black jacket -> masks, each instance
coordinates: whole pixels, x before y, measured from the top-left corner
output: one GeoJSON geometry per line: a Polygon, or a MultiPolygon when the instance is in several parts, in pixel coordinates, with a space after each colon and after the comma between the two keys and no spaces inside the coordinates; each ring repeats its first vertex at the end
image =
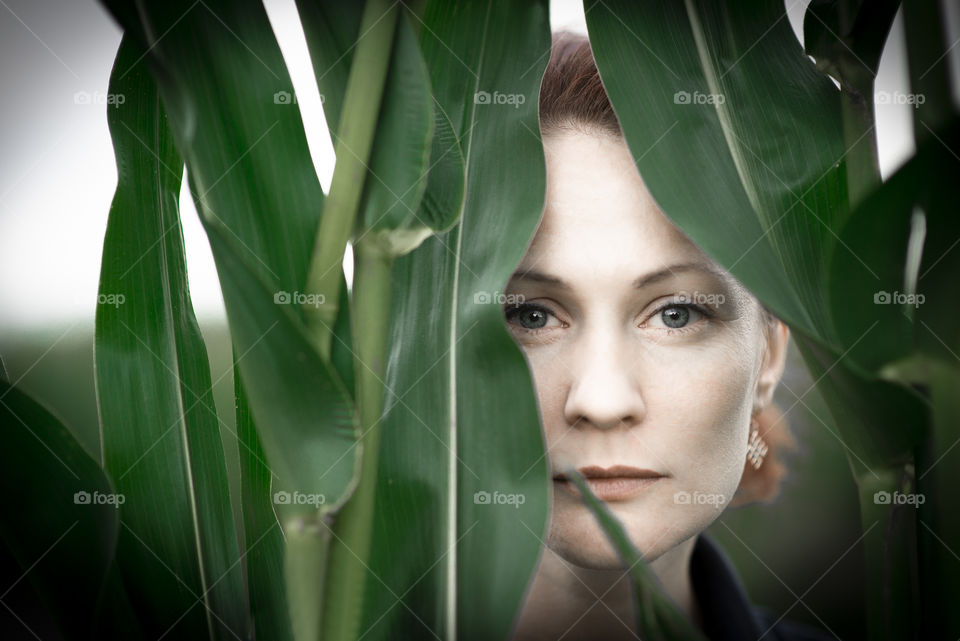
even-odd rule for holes
{"type": "Polygon", "coordinates": [[[701,533],[693,549],[690,568],[692,587],[700,608],[705,633],[711,641],[759,641],[762,635],[762,641],[827,641],[837,639],[834,635],[816,628],[781,619],[765,608],[752,605],[732,565],[718,545],[706,533],[701,533]]]}

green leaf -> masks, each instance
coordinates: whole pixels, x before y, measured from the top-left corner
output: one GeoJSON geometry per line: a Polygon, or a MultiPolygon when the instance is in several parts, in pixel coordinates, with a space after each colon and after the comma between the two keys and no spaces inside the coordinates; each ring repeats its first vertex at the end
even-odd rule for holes
{"type": "Polygon", "coordinates": [[[432,3],[427,5],[418,33],[437,105],[447,117],[464,153],[468,186],[462,216],[452,230],[429,237],[415,251],[394,261],[390,345],[373,545],[364,618],[365,639],[436,636],[463,639],[505,639],[513,627],[546,534],[547,504],[550,485],[533,384],[524,357],[506,329],[500,305],[478,303],[475,294],[500,292],[526,250],[542,213],[545,184],[544,157],[538,131],[537,95],[551,40],[546,3],[432,3]],[[517,494],[525,497],[521,506],[475,503],[476,492],[517,494]],[[477,104],[474,99],[478,91],[523,95],[523,104],[477,104]]]}
{"type": "Polygon", "coordinates": [[[575,484],[586,506],[590,509],[630,573],[632,589],[636,602],[635,617],[636,629],[645,632],[644,638],[654,641],[673,641],[694,640],[705,641],[703,635],[666,594],[662,584],[636,549],[620,522],[603,501],[596,498],[583,476],[573,467],[564,472],[565,476],[575,484]]]}
{"type": "Polygon", "coordinates": [[[240,466],[243,526],[245,538],[244,557],[254,639],[268,639],[278,641],[293,641],[287,602],[286,589],[283,578],[284,538],[273,506],[271,489],[272,473],[266,462],[266,454],[262,448],[242,383],[236,351],[234,353],[233,364],[236,406],[236,419],[240,466]]]}
{"type": "Polygon", "coordinates": [[[421,56],[415,35],[405,15],[399,16],[375,137],[357,220],[360,229],[369,233],[402,229],[409,227],[425,190],[431,139],[434,134],[432,98],[426,66],[421,56]]]}
{"type": "Polygon", "coordinates": [[[956,249],[960,235],[960,227],[951,196],[955,176],[960,165],[955,152],[960,151],[960,119],[955,119],[951,127],[923,141],[916,154],[855,210],[840,232],[840,240],[850,251],[835,250],[829,263],[829,299],[842,343],[852,346],[846,357],[864,371],[876,374],[884,367],[909,356],[918,350],[947,364],[956,364],[960,348],[960,329],[955,317],[955,276],[960,268],[960,256],[956,249]],[[868,277],[860,259],[877,278],[868,277]],[[875,326],[870,332],[863,333],[874,322],[875,326]]]}
{"type": "Polygon", "coordinates": [[[244,261],[240,252],[217,225],[207,224],[207,231],[219,273],[243,386],[270,467],[286,490],[325,496],[320,512],[334,512],[350,495],[360,452],[355,446],[358,438],[357,420],[350,396],[332,367],[319,356],[289,305],[275,303],[275,295],[257,276],[253,268],[244,261]]]}
{"type": "Polygon", "coordinates": [[[126,498],[116,493],[108,478],[62,423],[41,405],[7,382],[4,375],[0,379],[0,423],[4,436],[3,460],[0,464],[4,518],[0,522],[0,538],[24,571],[19,579],[30,583],[41,598],[65,639],[142,639],[114,563],[119,525],[118,504],[126,498]]]}
{"type": "MultiPolygon", "coordinates": [[[[409,252],[433,232],[447,230],[455,223],[463,205],[465,179],[462,152],[449,120],[439,105],[433,103],[430,82],[411,22],[420,19],[408,10],[399,18],[373,146],[356,225],[355,244],[361,237],[381,248],[387,255],[396,256],[409,252]]],[[[298,2],[319,87],[324,98],[324,111],[331,134],[338,141],[342,104],[360,16],[360,6],[329,2],[298,2]]]]}
{"type": "Polygon", "coordinates": [[[823,292],[823,257],[835,240],[834,231],[846,215],[847,201],[839,91],[806,57],[784,16],[784,3],[773,0],[742,2],[669,1],[635,3],[622,0],[592,6],[586,18],[599,71],[641,175],[660,208],[709,255],[726,268],[793,328],[831,345],[835,344],[823,292]]]}
{"type": "Polygon", "coordinates": [[[434,232],[447,230],[455,223],[463,204],[465,179],[462,153],[451,123],[439,105],[434,105],[428,73],[406,11],[398,22],[398,28],[370,165],[361,205],[359,236],[383,248],[387,255],[396,256],[408,253],[434,232]]]}
{"type": "MultiPolygon", "coordinates": [[[[188,168],[192,193],[202,220],[217,223],[239,248],[254,271],[275,291],[302,294],[313,240],[325,199],[310,156],[291,81],[262,3],[251,0],[220,0],[197,3],[187,0],[142,4],[128,0],[104,0],[107,6],[129,33],[150,49],[144,59],[150,64],[169,117],[171,129],[188,168]]],[[[301,306],[290,305],[299,315],[301,306]]]]}
{"type": "Polygon", "coordinates": [[[237,538],[231,513],[226,472],[206,350],[190,301],[177,202],[181,184],[182,160],[176,149],[151,76],[140,61],[144,50],[130,37],[123,38],[111,78],[110,93],[126,97],[107,113],[117,158],[118,183],[105,235],[95,335],[96,384],[104,462],[126,500],[121,508],[122,526],[118,557],[132,601],[150,635],[176,630],[178,635],[224,638],[246,635],[249,626],[237,538]]]}

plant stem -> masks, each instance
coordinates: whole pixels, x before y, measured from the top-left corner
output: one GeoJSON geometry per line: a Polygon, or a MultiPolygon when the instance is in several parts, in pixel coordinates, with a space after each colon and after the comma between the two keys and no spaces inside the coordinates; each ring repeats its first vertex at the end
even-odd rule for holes
{"type": "Polygon", "coordinates": [[[286,525],[284,529],[286,536],[284,560],[284,573],[292,631],[296,641],[320,641],[323,610],[317,605],[323,603],[324,585],[322,579],[324,575],[331,534],[328,522],[318,514],[312,516],[299,518],[294,522],[286,525]]]}
{"type": "Polygon", "coordinates": [[[337,317],[342,263],[347,242],[353,230],[362,193],[384,88],[397,19],[396,5],[384,0],[367,0],[360,26],[361,37],[356,48],[346,88],[338,131],[334,133],[336,162],[329,195],[326,199],[307,276],[306,289],[307,293],[323,295],[324,304],[316,307],[305,306],[304,311],[309,331],[320,353],[329,359],[334,324],[337,317]]]}
{"type": "Polygon", "coordinates": [[[948,43],[945,30],[947,17],[941,14],[940,3],[929,1],[903,2],[903,13],[907,44],[907,58],[910,80],[910,90],[916,103],[913,113],[915,143],[919,149],[922,142],[931,136],[931,130],[936,131],[956,117],[950,93],[948,43]]]}
{"type": "Polygon", "coordinates": [[[362,239],[355,247],[355,283],[353,291],[352,328],[356,350],[355,362],[356,392],[363,434],[361,439],[362,459],[359,482],[350,499],[338,514],[334,530],[336,538],[331,547],[324,620],[324,641],[354,641],[359,632],[372,538],[374,505],[379,457],[380,422],[383,411],[384,383],[388,342],[390,331],[389,317],[391,302],[390,271],[393,259],[362,239]]]}
{"type": "Polygon", "coordinates": [[[861,473],[857,480],[860,498],[861,522],[866,535],[863,540],[866,563],[866,596],[868,636],[872,641],[917,638],[920,624],[918,596],[916,589],[916,564],[911,553],[916,541],[914,505],[896,503],[897,495],[914,494],[913,464],[885,468],[875,467],[870,471],[861,473]],[[885,493],[883,498],[877,497],[878,492],[885,493]]]}
{"type": "Polygon", "coordinates": [[[859,91],[842,90],[841,95],[841,110],[845,148],[849,150],[846,156],[847,180],[849,207],[851,211],[867,196],[879,187],[881,180],[878,157],[876,133],[874,125],[873,106],[873,79],[870,78],[859,91]]]}
{"type": "MultiPolygon", "coordinates": [[[[919,593],[923,611],[923,638],[957,639],[960,634],[960,615],[956,607],[956,596],[960,583],[960,573],[954,552],[960,544],[960,517],[951,498],[960,477],[957,453],[954,449],[958,434],[960,374],[951,360],[949,365],[931,356],[924,355],[928,369],[924,380],[920,381],[929,392],[931,430],[918,448],[921,455],[917,459],[918,493],[926,499],[917,511],[918,554],[920,574],[919,593]]],[[[948,24],[944,3],[912,1],[902,5],[911,93],[916,107],[912,110],[915,143],[918,150],[926,143],[942,144],[939,131],[957,118],[951,95],[948,24]]],[[[935,197],[930,188],[918,189],[916,203],[928,221],[944,221],[956,214],[946,200],[935,197]]],[[[923,261],[929,260],[925,249],[923,261]]],[[[939,171],[950,171],[945,166],[939,171]]]]}

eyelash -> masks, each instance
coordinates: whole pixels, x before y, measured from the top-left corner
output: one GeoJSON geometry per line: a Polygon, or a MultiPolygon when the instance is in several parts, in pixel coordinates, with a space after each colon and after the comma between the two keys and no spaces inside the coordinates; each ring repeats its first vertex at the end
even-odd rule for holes
{"type": "MultiPolygon", "coordinates": [[[[521,303],[511,307],[504,307],[505,317],[508,322],[521,312],[531,310],[540,311],[551,316],[556,317],[550,309],[542,305],[530,303],[521,303]]],[[[649,317],[653,318],[667,309],[677,307],[691,309],[702,315],[704,320],[710,320],[714,315],[704,307],[689,303],[667,302],[655,310],[649,317]]],[[[669,336],[699,331],[700,320],[681,328],[665,328],[661,330],[669,336]]],[[[547,327],[531,329],[516,325],[517,328],[526,334],[536,336],[551,329],[547,327]]]]}

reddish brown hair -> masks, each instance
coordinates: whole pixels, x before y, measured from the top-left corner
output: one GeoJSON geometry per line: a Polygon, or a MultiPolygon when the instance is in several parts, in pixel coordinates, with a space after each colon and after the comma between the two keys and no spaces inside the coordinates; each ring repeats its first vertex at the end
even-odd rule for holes
{"type": "Polygon", "coordinates": [[[620,125],[600,78],[588,39],[584,36],[571,32],[564,31],[553,34],[551,55],[541,83],[539,100],[540,122],[541,131],[545,134],[558,129],[594,128],[616,136],[623,135],[620,125]]]}
{"type": "MultiPolygon", "coordinates": [[[[585,131],[622,137],[623,133],[598,71],[588,38],[574,32],[562,31],[553,34],[551,54],[541,82],[539,101],[540,131],[544,136],[561,131],[585,131]]],[[[759,471],[745,462],[743,477],[732,505],[736,506],[756,501],[771,502],[777,497],[787,472],[783,457],[796,449],[797,445],[784,415],[775,404],[770,404],[756,416],[759,423],[759,433],[770,448],[759,471]]],[[[762,326],[765,338],[769,339],[771,327],[778,320],[767,307],[758,301],[761,310],[762,326]]]]}

